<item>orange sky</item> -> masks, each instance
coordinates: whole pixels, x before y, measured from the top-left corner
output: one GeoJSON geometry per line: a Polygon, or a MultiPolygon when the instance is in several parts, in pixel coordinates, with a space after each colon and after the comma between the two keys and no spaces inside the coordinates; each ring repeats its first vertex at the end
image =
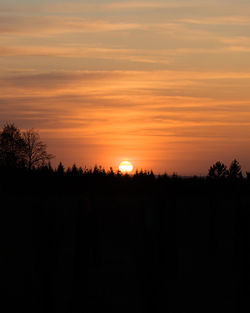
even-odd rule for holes
{"type": "Polygon", "coordinates": [[[206,174],[209,166],[217,160],[221,160],[228,164],[233,158],[237,158],[246,170],[250,170],[250,6],[249,0],[193,1],[96,1],[28,1],[0,1],[0,118],[1,126],[6,122],[13,122],[22,129],[34,127],[39,130],[42,138],[48,144],[49,152],[57,155],[54,164],[61,161],[67,166],[73,164],[91,166],[98,164],[117,168],[121,160],[128,159],[138,168],[152,169],[156,172],[178,173],[183,175],[206,174]]]}

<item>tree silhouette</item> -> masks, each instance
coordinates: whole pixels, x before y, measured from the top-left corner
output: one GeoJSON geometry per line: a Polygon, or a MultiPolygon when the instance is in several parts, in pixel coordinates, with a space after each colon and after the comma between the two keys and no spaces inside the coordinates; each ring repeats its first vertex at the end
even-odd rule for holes
{"type": "Polygon", "coordinates": [[[76,165],[77,164],[73,164],[73,165],[71,169],[71,175],[73,176],[77,176],[78,174],[78,169],[76,165]]]}
{"type": "Polygon", "coordinates": [[[228,172],[227,168],[225,164],[219,161],[216,162],[216,163],[211,166],[208,173],[208,177],[217,179],[222,178],[224,178],[228,176],[228,172]]]}
{"type": "Polygon", "coordinates": [[[59,175],[63,175],[65,172],[64,166],[63,166],[62,162],[60,162],[57,168],[57,170],[56,170],[59,175]]]}
{"type": "Polygon", "coordinates": [[[31,129],[26,131],[23,134],[23,138],[25,145],[25,159],[28,169],[31,169],[44,165],[55,156],[51,155],[53,154],[48,154],[46,150],[47,148],[46,144],[45,144],[41,141],[39,133],[31,129]]]}
{"type": "Polygon", "coordinates": [[[231,163],[230,167],[229,168],[229,177],[233,179],[235,179],[242,178],[242,174],[241,167],[239,163],[235,158],[231,163]]]}
{"type": "Polygon", "coordinates": [[[25,167],[29,169],[32,169],[47,165],[49,160],[50,160],[54,157],[52,154],[48,154],[46,150],[46,145],[41,140],[38,132],[37,132],[32,129],[22,132],[13,124],[6,124],[3,129],[0,133],[0,166],[7,168],[16,168],[25,167]]]}
{"type": "Polygon", "coordinates": [[[24,164],[25,154],[25,142],[19,129],[13,124],[6,124],[3,128],[3,129],[0,133],[0,165],[9,168],[13,168],[22,167],[26,164],[24,164]]]}

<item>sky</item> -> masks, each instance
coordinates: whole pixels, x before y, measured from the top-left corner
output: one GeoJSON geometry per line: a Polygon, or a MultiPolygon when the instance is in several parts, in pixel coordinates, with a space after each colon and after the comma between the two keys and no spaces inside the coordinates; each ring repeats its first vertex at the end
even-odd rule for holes
{"type": "Polygon", "coordinates": [[[107,167],[112,166],[116,169],[121,161],[128,160],[138,169],[152,169],[157,173],[177,173],[183,175],[204,175],[213,163],[220,160],[228,165],[235,157],[246,171],[250,169],[250,0],[216,0],[113,1],[95,0],[89,1],[41,0],[0,0],[0,128],[7,122],[13,122],[21,129],[34,128],[39,131],[42,139],[48,145],[48,152],[55,154],[54,165],[61,161],[67,166],[73,165],[92,167],[96,164],[107,167]]]}

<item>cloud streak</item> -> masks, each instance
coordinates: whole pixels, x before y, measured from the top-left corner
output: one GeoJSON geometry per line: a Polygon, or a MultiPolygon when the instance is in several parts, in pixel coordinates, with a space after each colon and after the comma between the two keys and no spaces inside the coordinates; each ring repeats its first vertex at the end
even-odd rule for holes
{"type": "Polygon", "coordinates": [[[113,23],[109,21],[103,20],[92,20],[84,18],[72,17],[46,16],[39,17],[21,16],[1,16],[0,23],[0,34],[33,34],[42,35],[46,34],[48,35],[53,34],[81,32],[80,33],[96,32],[119,31],[139,29],[145,28],[142,24],[133,23],[113,23]]]}

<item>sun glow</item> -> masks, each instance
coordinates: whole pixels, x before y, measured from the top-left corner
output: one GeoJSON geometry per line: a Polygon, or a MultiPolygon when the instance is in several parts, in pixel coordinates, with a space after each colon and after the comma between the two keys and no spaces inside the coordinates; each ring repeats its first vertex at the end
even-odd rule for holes
{"type": "Polygon", "coordinates": [[[133,164],[132,166],[131,162],[127,161],[122,161],[124,162],[121,162],[119,166],[119,170],[123,173],[130,173],[133,169],[133,164]]]}

